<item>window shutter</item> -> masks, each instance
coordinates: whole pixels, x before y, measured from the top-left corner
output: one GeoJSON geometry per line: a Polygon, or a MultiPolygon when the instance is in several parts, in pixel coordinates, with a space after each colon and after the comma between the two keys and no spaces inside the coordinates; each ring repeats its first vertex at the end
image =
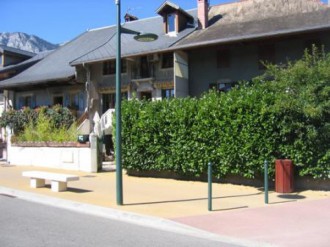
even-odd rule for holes
{"type": "Polygon", "coordinates": [[[84,105],[84,96],[85,96],[84,92],[79,92],[79,111],[84,111],[85,106],[84,105]]]}
{"type": "Polygon", "coordinates": [[[24,97],[19,97],[18,102],[18,109],[21,109],[24,105],[24,97]]]}
{"type": "Polygon", "coordinates": [[[32,96],[31,97],[31,109],[34,109],[36,106],[36,96],[34,95],[32,96]]]}
{"type": "Polygon", "coordinates": [[[69,107],[70,105],[70,98],[69,94],[65,94],[64,97],[64,107],[69,107]]]}

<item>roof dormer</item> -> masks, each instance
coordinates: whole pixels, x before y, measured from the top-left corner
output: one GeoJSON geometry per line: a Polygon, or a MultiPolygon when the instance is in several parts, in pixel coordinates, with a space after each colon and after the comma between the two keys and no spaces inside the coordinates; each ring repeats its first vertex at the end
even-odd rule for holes
{"type": "Polygon", "coordinates": [[[192,24],[194,22],[194,18],[188,13],[182,9],[177,5],[168,1],[165,1],[158,9],[156,12],[161,16],[163,17],[164,29],[165,33],[171,34],[172,33],[178,33],[185,29],[188,25],[188,24],[192,24]]]}

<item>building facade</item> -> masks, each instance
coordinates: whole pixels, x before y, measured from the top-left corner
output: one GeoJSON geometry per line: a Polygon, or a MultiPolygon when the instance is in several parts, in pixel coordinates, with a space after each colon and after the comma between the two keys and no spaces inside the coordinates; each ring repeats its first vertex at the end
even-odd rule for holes
{"type": "MultiPolygon", "coordinates": [[[[262,62],[284,64],[288,61],[301,58],[305,48],[309,48],[314,44],[328,53],[330,49],[330,8],[319,1],[301,0],[249,0],[211,6],[207,0],[196,0],[196,9],[186,10],[167,0],[156,10],[157,16],[140,20],[133,15],[126,15],[122,28],[157,35],[158,39],[153,42],[138,42],[133,35],[123,32],[121,45],[122,49],[122,97],[129,99],[135,97],[139,99],[157,100],[172,97],[199,96],[213,87],[223,91],[228,90],[240,80],[249,80],[263,73],[265,68],[262,62]]],[[[18,109],[24,106],[36,107],[42,105],[62,104],[76,110],[78,117],[87,111],[90,121],[96,112],[101,114],[114,107],[115,97],[116,25],[87,31],[56,50],[32,66],[12,78],[0,82],[0,89],[8,91],[8,97],[13,101],[13,107],[18,109]]]]}

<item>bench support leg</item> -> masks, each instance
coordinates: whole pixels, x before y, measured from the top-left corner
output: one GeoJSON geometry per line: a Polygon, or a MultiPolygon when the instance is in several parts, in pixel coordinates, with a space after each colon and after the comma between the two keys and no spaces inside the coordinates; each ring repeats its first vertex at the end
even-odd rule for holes
{"type": "Polygon", "coordinates": [[[67,189],[67,182],[51,181],[51,189],[53,192],[57,192],[66,191],[67,189]]]}
{"type": "Polygon", "coordinates": [[[44,187],[45,185],[45,179],[31,178],[30,181],[30,186],[33,188],[37,188],[44,187]]]}

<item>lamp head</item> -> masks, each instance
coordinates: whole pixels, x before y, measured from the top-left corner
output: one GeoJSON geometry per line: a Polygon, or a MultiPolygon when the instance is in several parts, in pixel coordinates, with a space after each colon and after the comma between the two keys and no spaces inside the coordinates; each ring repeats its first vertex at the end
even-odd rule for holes
{"type": "Polygon", "coordinates": [[[141,33],[143,34],[139,34],[135,36],[134,37],[135,40],[141,42],[150,42],[154,41],[158,39],[158,35],[151,33],[141,33]]]}

